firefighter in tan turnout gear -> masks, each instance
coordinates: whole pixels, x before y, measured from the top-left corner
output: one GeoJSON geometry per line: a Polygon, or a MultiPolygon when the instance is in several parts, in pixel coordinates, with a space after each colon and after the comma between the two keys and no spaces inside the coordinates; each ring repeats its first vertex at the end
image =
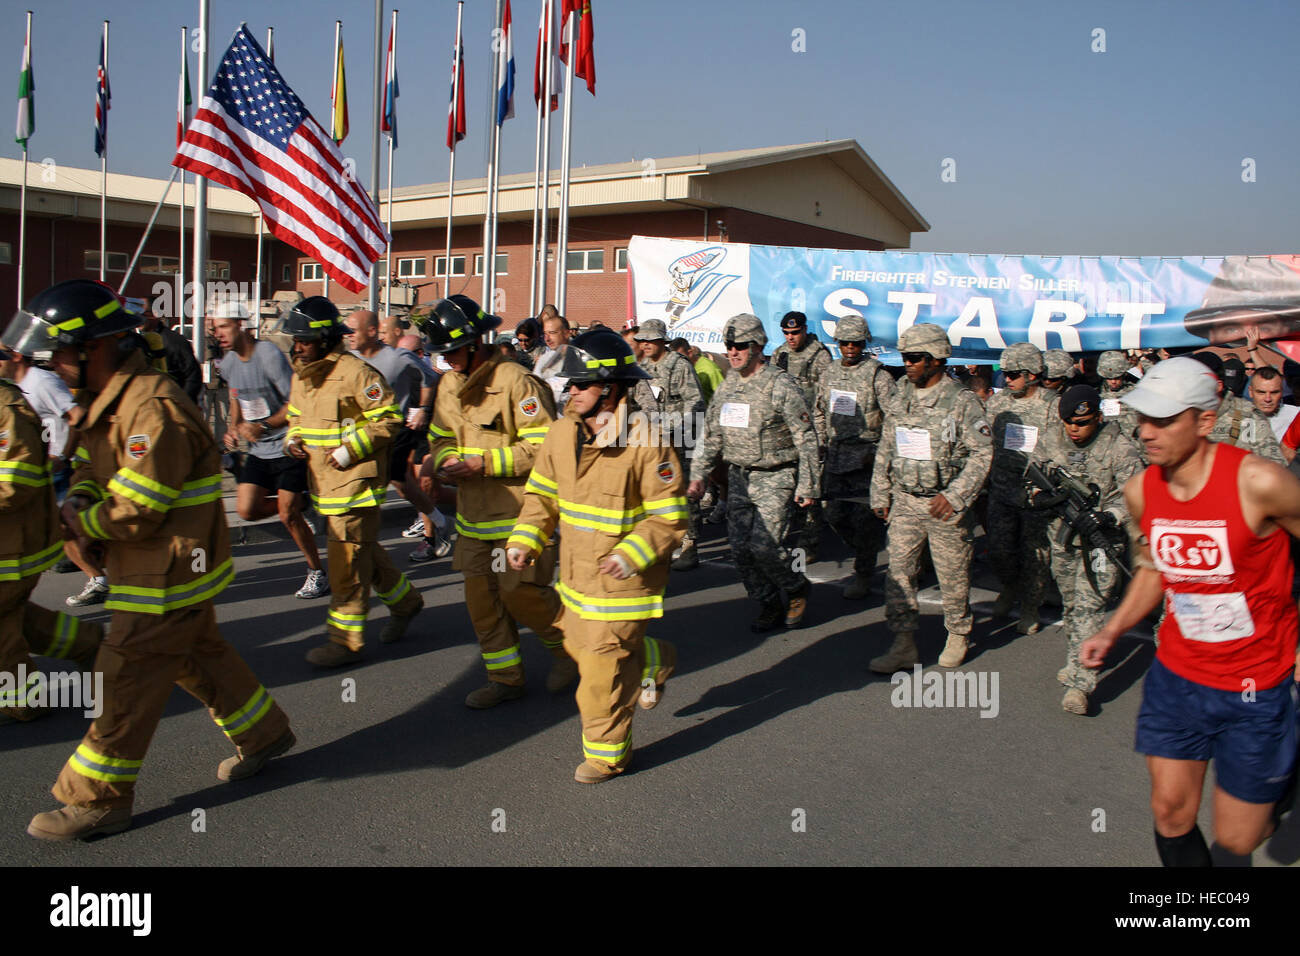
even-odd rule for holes
{"type": "MultiPolygon", "coordinates": [[[[16,721],[28,721],[52,712],[47,706],[38,706],[40,697],[28,701],[28,690],[37,691],[41,675],[34,667],[26,674],[19,668],[29,666],[29,653],[73,660],[88,671],[103,635],[102,625],[82,622],[74,615],[50,611],[28,600],[42,572],[56,563],[62,554],[62,542],[43,426],[16,386],[0,379],[0,724],[16,721]]],[[[0,342],[7,350],[23,344],[4,337],[0,342]]],[[[26,344],[23,352],[31,359],[35,352],[26,344]]],[[[23,323],[16,323],[15,333],[21,335],[23,323]]],[[[48,351],[39,357],[49,359],[48,351]]]]}
{"type": "Polygon", "coordinates": [[[646,636],[648,620],[662,617],[669,558],[689,526],[681,464],[673,448],[625,440],[630,384],[649,377],[617,332],[599,327],[572,340],[560,375],[568,379],[570,395],[565,418],[553,425],[534,462],[522,510],[507,543],[510,566],[520,572],[543,550],[558,526],[562,526],[558,591],[565,607],[561,625],[567,650],[577,659],[581,678],[576,697],[582,720],[583,763],[575,770],[576,781],[589,784],[604,782],[626,769],[632,754],[632,719],[636,702],[648,710],[657,704],[677,659],[673,644],[646,636]]]}
{"type": "Polygon", "coordinates": [[[523,503],[524,489],[535,456],[556,416],[551,388],[479,340],[482,334],[500,325],[500,318],[486,314],[472,299],[458,295],[439,301],[423,324],[427,352],[441,354],[452,369],[441,380],[430,427],[430,452],[420,472],[429,494],[434,478],[457,485],[457,539],[452,568],[465,574],[465,600],[487,672],[488,684],[467,696],[466,706],[483,710],[524,695],[524,674],[517,622],[531,628],[554,657],[546,687],[554,693],[569,685],[577,675],[577,666],[564,649],[564,638],[557,626],[561,604],[552,586],[557,551],[548,545],[530,568],[515,571],[506,565],[505,546],[523,503]]]}
{"type": "Polygon", "coordinates": [[[73,280],[50,287],[14,318],[8,333],[17,338],[44,339],[57,373],[90,404],[79,431],[90,462],[79,467],[60,515],[67,535],[105,544],[110,594],[105,606],[115,613],[95,661],[104,678],[103,709],[62,771],[52,791],[66,807],[34,816],[27,832],[42,839],[65,840],[128,828],[136,778],[175,681],[207,706],[215,722],[237,747],[237,755],[221,762],[216,775],[223,780],[246,778],[295,743],[287,717],[218,630],[212,601],[234,577],[221,496],[220,452],[198,409],[168,376],[148,368],[135,327],[140,323],[107,286],[87,280],[73,280]]]}
{"type": "Polygon", "coordinates": [[[342,347],[344,327],[336,307],[327,299],[316,295],[297,304],[282,319],[279,331],[293,338],[291,354],[295,374],[291,388],[285,448],[290,457],[308,460],[312,501],[328,523],[328,567],[331,601],[327,617],[328,642],[308,652],[307,661],[319,667],[339,667],[361,659],[371,586],[391,611],[380,637],[382,643],[399,641],[424,601],[378,542],[382,505],[388,480],[388,446],[403,424],[400,411],[382,374],[342,347]]]}

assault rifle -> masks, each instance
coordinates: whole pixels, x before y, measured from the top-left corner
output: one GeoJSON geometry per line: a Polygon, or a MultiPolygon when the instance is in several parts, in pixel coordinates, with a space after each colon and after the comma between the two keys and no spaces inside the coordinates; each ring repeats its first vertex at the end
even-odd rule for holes
{"type": "MultiPolygon", "coordinates": [[[[1026,469],[1026,477],[1030,485],[1041,490],[1044,494],[1030,497],[1030,508],[1041,509],[1054,508],[1063,519],[1063,525],[1058,536],[1058,543],[1065,547],[1077,535],[1090,549],[1101,550],[1128,578],[1132,575],[1120,551],[1105,532],[1115,527],[1113,516],[1097,511],[1101,490],[1095,485],[1088,485],[1061,466],[1050,466],[1050,477],[1031,461],[1026,469]]],[[[1094,588],[1100,591],[1092,571],[1091,562],[1087,562],[1088,574],[1094,588]]]]}

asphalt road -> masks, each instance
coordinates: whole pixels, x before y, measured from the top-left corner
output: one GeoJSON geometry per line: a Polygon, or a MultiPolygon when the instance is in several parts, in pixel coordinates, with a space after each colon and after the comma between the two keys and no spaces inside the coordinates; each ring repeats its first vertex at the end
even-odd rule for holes
{"type": "MultiPolygon", "coordinates": [[[[0,807],[0,863],[11,866],[587,864],[1155,866],[1145,764],[1131,747],[1141,679],[1154,650],[1149,640],[1126,637],[1086,719],[1062,713],[1055,673],[1064,661],[1064,637],[1055,626],[1022,638],[1009,623],[988,621],[990,591],[976,589],[976,648],[961,669],[997,698],[975,707],[894,707],[901,690],[865,666],[890,643],[879,598],[847,603],[838,592],[852,565],[828,531],[806,628],[756,637],[747,628],[757,609],[746,600],[719,527],[710,526],[700,569],[672,576],[665,615],[649,632],[677,643],[681,667],[657,710],[635,717],[633,770],[600,787],[581,786],[571,779],[582,754],[573,694],[547,695],[542,683],[549,658],[527,633],[523,653],[534,686],[525,698],[481,713],[463,707],[464,696],[484,681],[480,660],[450,558],[415,567],[406,562],[414,543],[399,537],[411,510],[387,507],[383,541],[425,596],[426,608],[404,642],[384,647],[377,639],[385,609],[375,600],[365,664],[340,671],[318,672],[302,659],[322,638],[326,601],[295,601],[306,568],[290,541],[259,528],[235,551],[238,577],[217,603],[223,631],[290,715],[299,745],[249,782],[221,784],[214,772],[231,747],[195,700],[175,692],[139,777],[133,827],[121,835],[68,845],[43,844],[24,833],[31,814],[58,806],[47,791],[86,727],[80,712],[64,711],[33,724],[1,727],[7,798],[0,807]],[[355,702],[344,702],[344,679],[355,680],[355,702]]],[[[929,672],[945,640],[937,590],[929,580],[918,643],[929,672]]],[[[1300,860],[1300,825],[1290,823],[1254,857],[1257,866],[1300,860]]],[[[53,607],[82,585],[81,575],[45,575],[34,599],[53,607]]],[[[987,569],[977,565],[976,583],[989,583],[987,569]]],[[[1209,807],[1202,806],[1201,826],[1209,834],[1209,807]]]]}

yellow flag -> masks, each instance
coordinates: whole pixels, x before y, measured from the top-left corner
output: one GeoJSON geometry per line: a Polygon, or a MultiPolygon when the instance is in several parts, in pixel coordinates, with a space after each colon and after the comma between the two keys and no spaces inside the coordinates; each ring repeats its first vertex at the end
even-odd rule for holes
{"type": "Polygon", "coordinates": [[[336,144],[341,144],[348,134],[349,130],[343,44],[340,36],[337,44],[336,55],[335,82],[331,93],[332,112],[331,119],[331,135],[336,144]]]}

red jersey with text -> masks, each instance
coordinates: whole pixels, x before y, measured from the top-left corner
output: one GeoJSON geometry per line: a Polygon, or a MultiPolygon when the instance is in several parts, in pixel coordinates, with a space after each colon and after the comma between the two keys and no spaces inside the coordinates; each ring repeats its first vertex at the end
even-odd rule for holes
{"type": "Polygon", "coordinates": [[[1297,641],[1297,609],[1289,594],[1293,573],[1287,532],[1279,528],[1265,538],[1256,536],[1243,517],[1237,475],[1247,451],[1218,443],[1207,485],[1189,501],[1174,500],[1158,466],[1148,467],[1143,479],[1145,507],[1141,522],[1157,570],[1162,574],[1167,612],[1160,633],[1158,659],[1177,675],[1215,689],[1239,691],[1244,687],[1271,688],[1286,678],[1294,665],[1297,641]]]}

